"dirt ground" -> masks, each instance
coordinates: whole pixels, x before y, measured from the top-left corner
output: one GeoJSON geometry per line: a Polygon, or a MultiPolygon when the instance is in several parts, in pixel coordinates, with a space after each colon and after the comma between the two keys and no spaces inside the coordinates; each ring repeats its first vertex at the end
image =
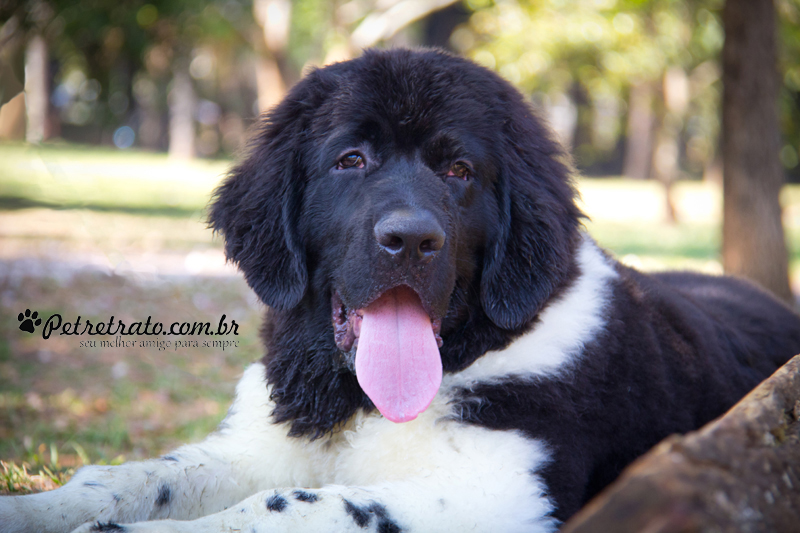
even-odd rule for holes
{"type": "MultiPolygon", "coordinates": [[[[262,356],[258,335],[263,307],[232,266],[226,265],[219,241],[215,242],[201,220],[111,213],[31,209],[0,212],[0,381],[0,460],[27,463],[34,472],[43,464],[56,472],[88,462],[108,463],[141,458],[165,451],[183,442],[198,440],[215,427],[228,408],[236,381],[246,365],[262,356]],[[115,341],[113,336],[41,335],[48,317],[59,314],[64,322],[107,322],[112,317],[127,324],[152,318],[152,322],[209,322],[213,332],[222,316],[239,324],[238,335],[213,336],[131,336],[124,340],[135,346],[102,346],[102,341],[115,341]],[[27,310],[37,313],[41,322],[33,334],[19,330],[27,310]],[[222,338],[237,344],[224,349],[202,345],[222,338]],[[170,341],[170,347],[142,347],[140,341],[170,341]]],[[[12,477],[6,464],[6,481],[12,477]]]]}

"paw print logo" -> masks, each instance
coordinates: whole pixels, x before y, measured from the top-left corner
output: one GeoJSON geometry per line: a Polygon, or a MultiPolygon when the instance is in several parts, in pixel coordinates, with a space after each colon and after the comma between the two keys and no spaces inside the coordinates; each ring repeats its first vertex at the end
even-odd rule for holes
{"type": "Polygon", "coordinates": [[[35,327],[40,325],[42,321],[38,316],[38,312],[35,311],[31,313],[30,309],[26,309],[24,314],[19,312],[18,319],[19,323],[20,321],[19,329],[26,332],[30,333],[34,333],[35,327]]]}

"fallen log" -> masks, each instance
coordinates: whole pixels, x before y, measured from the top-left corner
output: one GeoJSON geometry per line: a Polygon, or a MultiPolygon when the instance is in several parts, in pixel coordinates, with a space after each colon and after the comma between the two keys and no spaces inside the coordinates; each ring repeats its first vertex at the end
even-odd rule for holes
{"type": "Polygon", "coordinates": [[[800,355],[797,355],[721,417],[697,431],[681,436],[669,437],[626,469],[614,483],[594,499],[562,527],[562,533],[626,533],[630,532],[673,533],[732,531],[743,532],[800,532],[800,355]]]}

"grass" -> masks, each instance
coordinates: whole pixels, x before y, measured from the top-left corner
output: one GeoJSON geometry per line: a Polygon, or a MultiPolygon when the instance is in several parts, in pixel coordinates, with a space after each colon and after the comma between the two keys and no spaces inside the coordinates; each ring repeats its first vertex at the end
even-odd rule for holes
{"type": "MultiPolygon", "coordinates": [[[[221,243],[205,228],[204,211],[210,195],[231,162],[225,161],[177,163],[160,154],[68,146],[0,145],[0,335],[0,493],[25,493],[52,489],[66,481],[79,466],[89,463],[114,464],[164,453],[183,442],[200,440],[218,424],[228,407],[236,381],[245,366],[262,355],[258,335],[262,308],[241,277],[223,266],[221,243]],[[222,313],[240,323],[240,348],[223,351],[196,346],[178,349],[81,347],[79,337],[54,336],[47,340],[19,331],[18,312],[35,309],[44,318],[56,313],[71,321],[78,316],[97,322],[112,316],[130,322],[150,316],[163,321],[217,321],[222,313]]],[[[691,268],[719,273],[719,188],[705,183],[681,183],[674,189],[679,223],[670,226],[663,222],[664,196],[657,183],[610,180],[579,181],[589,232],[624,261],[646,269],[691,268]]],[[[784,190],[785,219],[794,273],[800,264],[800,188],[792,186],[784,190]]]]}
{"type": "Polygon", "coordinates": [[[67,468],[54,465],[52,470],[45,465],[41,465],[35,474],[30,469],[30,465],[26,463],[19,465],[0,460],[0,490],[7,494],[25,494],[52,490],[64,484],[74,473],[75,468],[67,468]]]}
{"type": "Polygon", "coordinates": [[[0,348],[0,492],[21,493],[55,488],[72,474],[75,468],[88,463],[111,464],[148,457],[189,441],[197,441],[214,429],[226,412],[236,382],[244,367],[261,356],[258,334],[262,309],[243,280],[224,269],[220,243],[205,226],[204,211],[210,195],[231,162],[227,161],[174,163],[164,155],[69,146],[30,147],[19,143],[0,146],[0,348]],[[77,316],[97,322],[113,316],[128,323],[151,316],[160,321],[218,321],[222,313],[238,322],[240,347],[223,351],[200,346],[177,349],[82,347],[78,337],[43,337],[20,332],[17,314],[29,308],[44,318],[56,313],[73,322],[77,316]],[[217,261],[208,273],[203,268],[203,261],[217,261]]]}
{"type": "Polygon", "coordinates": [[[3,163],[0,173],[0,209],[19,209],[31,207],[76,208],[106,211],[184,216],[203,210],[208,201],[210,192],[229,167],[230,161],[212,161],[196,160],[189,163],[172,161],[164,154],[134,151],[124,152],[110,148],[83,147],[72,145],[53,145],[37,146],[9,143],[0,145],[0,159],[3,163]]]}
{"type": "MultiPolygon", "coordinates": [[[[28,465],[27,472],[36,472],[46,466],[54,472],[88,463],[113,463],[142,458],[168,450],[183,442],[199,440],[215,428],[227,410],[236,381],[246,365],[258,358],[261,352],[258,337],[261,310],[244,282],[237,278],[204,277],[152,282],[87,270],[64,278],[0,277],[3,312],[0,325],[0,459],[28,465]],[[149,316],[162,321],[218,321],[222,313],[239,324],[239,348],[224,350],[200,347],[167,349],[149,348],[86,347],[80,345],[87,337],[52,336],[48,339],[18,331],[17,313],[27,308],[37,310],[43,318],[58,312],[65,320],[74,321],[78,316],[99,323],[112,315],[128,324],[149,316]]],[[[16,478],[24,475],[14,470],[16,478]]]]}
{"type": "MultiPolygon", "coordinates": [[[[678,222],[672,224],[666,223],[666,203],[663,189],[657,182],[614,179],[583,179],[577,183],[582,196],[584,210],[590,217],[585,226],[600,245],[612,252],[625,263],[646,270],[688,269],[720,275],[723,271],[720,259],[722,196],[719,185],[700,182],[681,182],[674,187],[673,198],[678,222]]],[[[800,186],[787,184],[782,191],[781,200],[784,208],[783,219],[789,253],[791,278],[796,292],[800,292],[800,186]]]]}

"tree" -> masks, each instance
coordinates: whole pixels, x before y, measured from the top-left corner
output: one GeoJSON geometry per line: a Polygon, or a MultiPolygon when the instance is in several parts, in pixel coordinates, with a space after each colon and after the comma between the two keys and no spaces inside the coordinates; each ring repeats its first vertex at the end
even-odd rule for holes
{"type": "Polygon", "coordinates": [[[522,0],[515,2],[493,2],[475,0],[468,3],[476,9],[469,22],[455,31],[451,40],[455,47],[475,60],[494,69],[542,104],[561,139],[573,139],[573,151],[582,170],[606,174],[621,171],[627,176],[641,178],[658,177],[666,187],[687,172],[699,177],[714,158],[718,121],[718,95],[714,65],[723,43],[722,29],[717,14],[721,0],[522,0]],[[578,119],[569,133],[557,115],[565,96],[577,109],[578,119]]]}
{"type": "Polygon", "coordinates": [[[779,156],[781,144],[777,112],[779,81],[777,65],[776,24],[775,6],[772,0],[727,0],[723,10],[723,22],[726,36],[722,52],[723,75],[722,136],[723,176],[723,262],[726,272],[744,276],[757,282],[786,301],[793,301],[788,279],[787,253],[782,223],[779,193],[785,178],[779,156]]]}
{"type": "Polygon", "coordinates": [[[261,32],[254,40],[254,47],[259,53],[256,72],[258,92],[258,103],[260,111],[266,111],[281,100],[287,90],[287,78],[291,78],[286,58],[289,39],[292,9],[292,4],[287,0],[253,0],[253,15],[256,22],[261,27],[261,32]]]}
{"type": "Polygon", "coordinates": [[[47,66],[47,46],[43,37],[37,33],[30,38],[25,55],[25,86],[27,119],[26,140],[31,143],[40,143],[47,137],[48,98],[49,92],[47,66]]]}

